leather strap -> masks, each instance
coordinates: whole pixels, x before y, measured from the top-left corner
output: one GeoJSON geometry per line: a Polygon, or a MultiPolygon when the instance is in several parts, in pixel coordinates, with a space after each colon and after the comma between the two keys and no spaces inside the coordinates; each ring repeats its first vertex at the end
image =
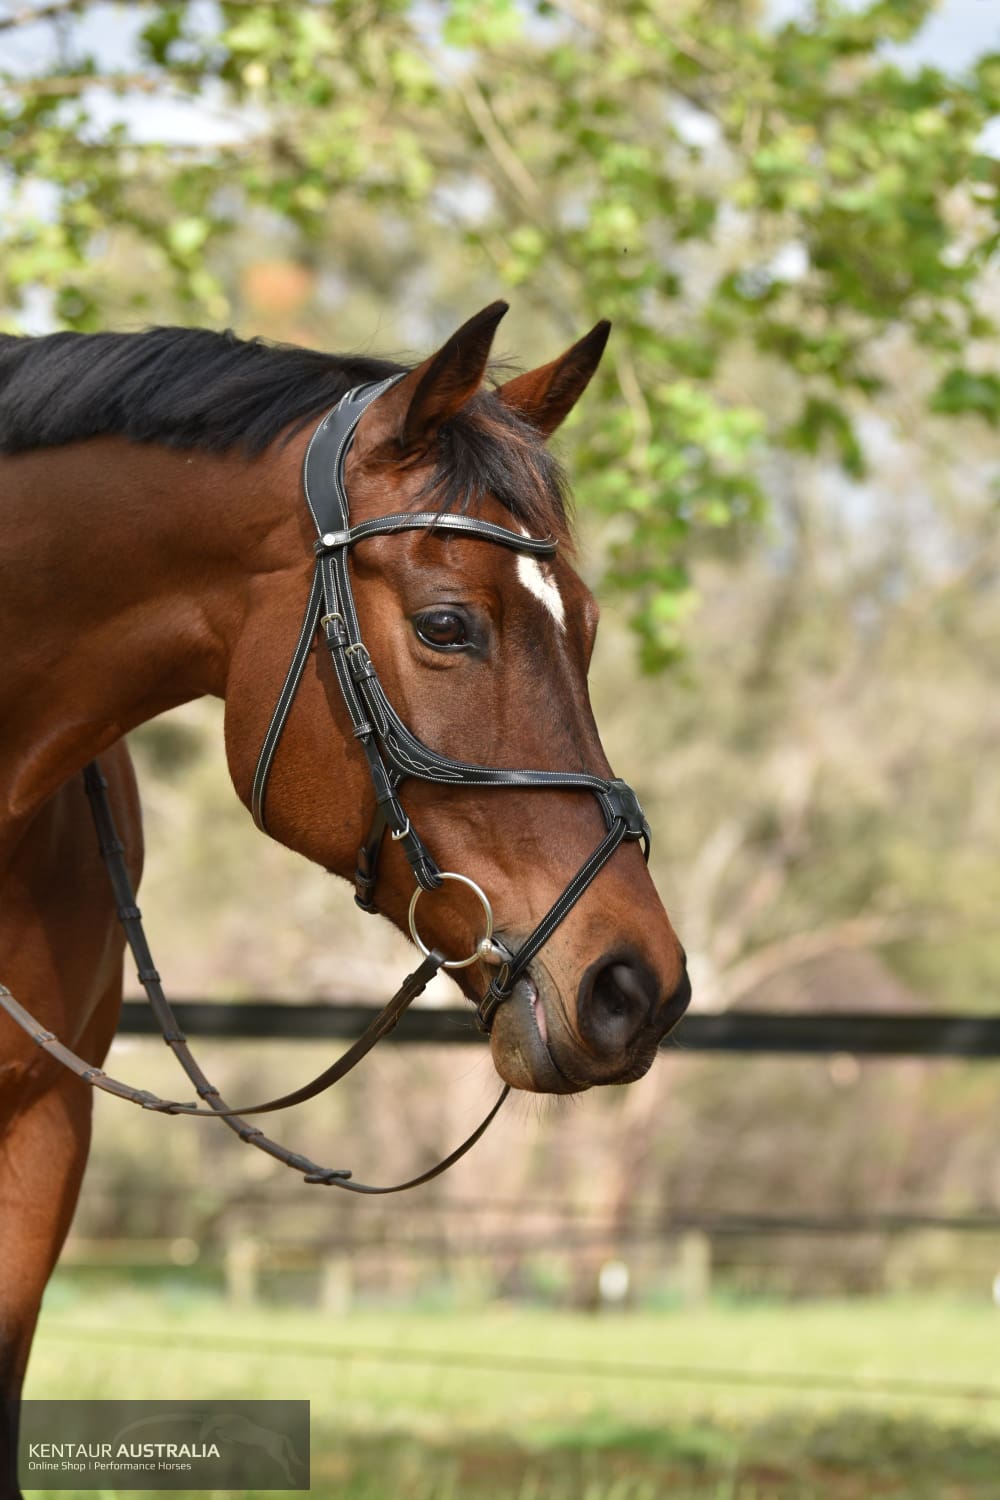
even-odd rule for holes
{"type": "Polygon", "coordinates": [[[558,543],[554,538],[534,538],[479,518],[446,512],[399,512],[356,524],[335,532],[327,532],[320,537],[321,544],[334,548],[348,547],[370,537],[420,529],[438,532],[463,534],[494,542],[518,552],[540,557],[550,557],[556,554],[558,543]]]}
{"type": "Polygon", "coordinates": [[[322,599],[322,585],[317,571],[314,577],[302,625],[289,668],[260,750],[251,793],[251,809],[254,820],[260,828],[264,829],[263,810],[267,784],[274,756],[294,700],[319,622],[322,599]]]}
{"type": "Polygon", "coordinates": [[[509,962],[504,964],[492,980],[477,1009],[477,1020],[481,1030],[489,1031],[498,1006],[510,996],[518,980],[553,932],[580,898],[627,836],[624,820],[616,820],[601,843],[577,873],[509,962]]]}
{"type": "Polygon", "coordinates": [[[474,1146],[498,1112],[510,1090],[506,1085],[491,1110],[472,1134],[440,1162],[405,1183],[383,1186],[355,1182],[349,1170],[325,1167],[267,1137],[242,1116],[288,1107],[324,1092],[359,1063],[380,1038],[390,1033],[409,1004],[422,992],[443,961],[442,955],[433,950],[346,1053],[309,1083],[277,1099],[237,1109],[228,1105],[197,1063],[165,995],[147,941],[107,795],[107,783],[95,761],[84,769],[84,781],[104,862],[108,871],[119,916],[142,984],[165,1039],[207,1108],[168,1100],[119,1080],[76,1054],[21,1005],[6,986],[0,984],[0,1007],[43,1051],[89,1085],[148,1110],[164,1113],[219,1117],[239,1138],[303,1175],[307,1182],[369,1195],[383,1195],[409,1190],[438,1176],[474,1146]]]}

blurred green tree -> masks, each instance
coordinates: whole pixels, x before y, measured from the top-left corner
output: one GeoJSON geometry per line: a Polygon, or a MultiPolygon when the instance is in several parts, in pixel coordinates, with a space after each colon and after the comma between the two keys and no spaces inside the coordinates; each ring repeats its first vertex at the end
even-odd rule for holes
{"type": "Polygon", "coordinates": [[[888,342],[921,351],[930,408],[1000,422],[1000,385],[976,353],[991,330],[979,289],[997,245],[999,163],[983,149],[982,130],[1000,108],[1000,55],[985,57],[963,78],[902,66],[891,50],[920,30],[932,0],[876,0],[862,9],[809,0],[798,20],[770,26],[759,0],[626,0],[302,0],[298,3],[152,3],[113,7],[91,0],[15,5],[0,17],[0,303],[13,327],[47,290],[57,325],[88,330],[111,318],[174,315],[217,324],[240,310],[234,268],[254,232],[281,238],[291,261],[349,276],[401,304],[420,295],[419,270],[446,250],[463,283],[515,286],[546,326],[575,336],[588,313],[616,321],[613,358],[576,429],[574,475],[585,514],[602,519],[607,584],[626,593],[646,668],[673,660],[693,594],[686,565],[694,539],[729,550],[761,513],[762,482],[782,454],[831,455],[855,479],[867,466],[859,420],[893,380],[878,352],[888,342]]]}

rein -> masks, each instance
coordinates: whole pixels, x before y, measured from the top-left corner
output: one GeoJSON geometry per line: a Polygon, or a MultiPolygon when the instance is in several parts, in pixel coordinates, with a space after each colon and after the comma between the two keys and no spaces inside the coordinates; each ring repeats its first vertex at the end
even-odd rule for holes
{"type": "Polygon", "coordinates": [[[0,1006],[40,1048],[90,1086],[152,1111],[168,1114],[216,1115],[242,1140],[303,1175],[307,1184],[330,1186],[365,1195],[388,1195],[421,1186],[444,1172],[476,1144],[498,1112],[510,1090],[506,1084],[486,1117],[465,1141],[435,1166],[407,1181],[389,1186],[368,1185],[354,1180],[349,1170],[325,1167],[271,1139],[241,1116],[272,1111],[316,1096],[348,1073],[382,1037],[390,1033],[407,1007],[425,988],[442,963],[442,956],[433,950],[403,984],[362,1035],[333,1066],[293,1093],[237,1112],[230,1108],[195,1059],[165,995],[148,944],[107,795],[107,783],[96,762],[91,762],[82,772],[101,851],[107,868],[119,916],[143,987],[165,1040],[208,1109],[164,1098],[121,1081],[80,1057],[48,1030],[0,983],[0,1006]]]}
{"type": "Polygon", "coordinates": [[[305,498],[317,530],[315,571],[301,630],[259,754],[251,791],[251,809],[256,825],[266,832],[265,801],[272,765],[317,631],[322,627],[341,694],[372,777],[377,809],[355,871],[355,901],[366,911],[373,912],[379,858],[386,831],[401,845],[417,882],[409,910],[410,935],[425,957],[358,1039],[335,1062],[302,1087],[267,1101],[230,1107],[199,1066],[167,1000],[148,945],[107,794],[107,783],[96,761],[84,767],[84,783],[121,923],[142,984],[165,1040],[206,1106],[165,1099],[115,1078],[80,1057],[43,1026],[0,983],[0,1007],[45,1052],[91,1086],[157,1113],[219,1117],[239,1138],[303,1175],[306,1182],[372,1195],[392,1194],[422,1185],[443,1173],[478,1142],[511,1091],[505,1084],[493,1106],[470,1136],[435,1166],[403,1183],[377,1187],[355,1181],[349,1170],[324,1167],[272,1140],[243,1117],[280,1110],[316,1097],[348,1074],[394,1026],[439,970],[464,967],[478,960],[500,966],[475,1010],[479,1026],[488,1033],[499,1005],[507,1000],[534,957],[623,842],[639,841],[648,861],[651,835],[636,794],[623,780],[580,773],[483,767],[438,753],[415,736],[391,707],[362,638],[348,567],[349,548],[371,537],[418,529],[467,535],[535,557],[553,557],[558,544],[553,538],[534,538],[464,513],[402,512],[351,525],[344,465],[359,421],[370,404],[401,376],[350,391],[314,430],[302,466],[305,498]],[[468,876],[440,869],[405,813],[397,792],[407,777],[444,785],[557,788],[590,791],[597,799],[607,827],[606,834],[515,954],[493,936],[493,912],[487,895],[468,876]],[[449,960],[423,943],[415,922],[420,894],[438,889],[448,879],[470,887],[483,905],[486,930],[470,956],[449,960]]]}

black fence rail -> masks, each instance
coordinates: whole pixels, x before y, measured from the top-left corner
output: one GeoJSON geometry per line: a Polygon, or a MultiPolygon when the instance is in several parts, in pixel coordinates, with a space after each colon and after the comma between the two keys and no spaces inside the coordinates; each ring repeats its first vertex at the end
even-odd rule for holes
{"type": "MultiPolygon", "coordinates": [[[[739,1011],[707,1015],[689,1014],[662,1045],[674,1052],[723,1052],[795,1055],[854,1054],[860,1056],[955,1057],[986,1060],[1000,1057],[1000,1016],[931,1013],[817,1012],[807,1014],[739,1011]]],[[[192,1037],[279,1040],[353,1039],[375,1018],[379,1009],[373,1005],[312,1002],[302,1003],[269,999],[227,1002],[190,999],[173,1004],[180,1024],[192,1037]]],[[[485,1039],[475,1027],[470,1006],[411,1010],[388,1040],[404,1044],[481,1045],[485,1039]]],[[[153,1015],[144,1001],[129,1000],[124,1003],[119,1034],[159,1035],[153,1015]]]]}

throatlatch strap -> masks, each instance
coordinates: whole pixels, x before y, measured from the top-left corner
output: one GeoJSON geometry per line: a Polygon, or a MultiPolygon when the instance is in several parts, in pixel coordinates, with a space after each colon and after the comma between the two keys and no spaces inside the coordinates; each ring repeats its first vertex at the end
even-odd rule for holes
{"type": "Polygon", "coordinates": [[[273,760],[304,670],[319,622],[323,595],[322,582],[317,571],[314,576],[303,622],[289,668],[260,750],[251,793],[251,811],[255,822],[262,831],[266,831],[264,809],[267,787],[273,760]]]}

